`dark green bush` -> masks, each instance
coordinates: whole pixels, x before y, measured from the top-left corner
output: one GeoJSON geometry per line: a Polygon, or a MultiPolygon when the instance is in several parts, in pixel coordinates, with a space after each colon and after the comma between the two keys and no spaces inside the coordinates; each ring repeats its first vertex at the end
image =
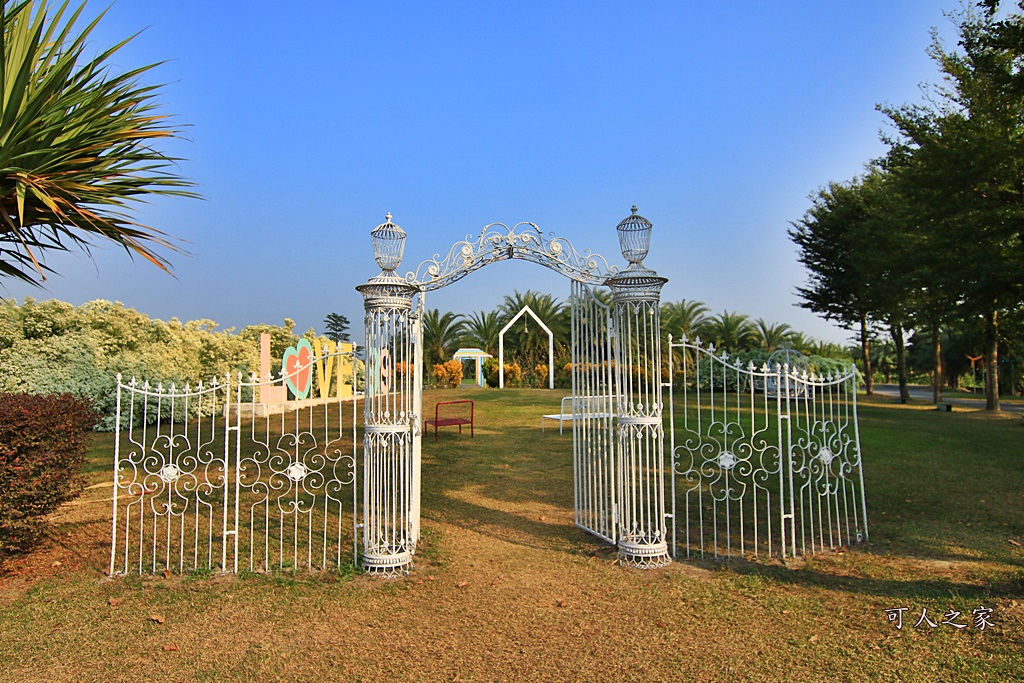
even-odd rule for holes
{"type": "Polygon", "coordinates": [[[41,536],[45,516],[64,503],[75,498],[82,491],[83,481],[80,473],[89,442],[89,434],[99,417],[87,401],[69,394],[52,395],[0,394],[0,559],[12,553],[29,549],[41,536]]]}

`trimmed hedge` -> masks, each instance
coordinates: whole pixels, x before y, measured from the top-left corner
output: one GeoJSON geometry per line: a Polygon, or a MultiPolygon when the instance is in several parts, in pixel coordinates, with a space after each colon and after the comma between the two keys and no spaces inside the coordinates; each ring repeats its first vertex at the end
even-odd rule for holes
{"type": "Polygon", "coordinates": [[[89,443],[89,435],[99,416],[87,401],[69,394],[47,395],[21,394],[0,394],[0,559],[12,553],[27,550],[40,539],[46,515],[80,494],[84,483],[80,473],[89,443]]]}

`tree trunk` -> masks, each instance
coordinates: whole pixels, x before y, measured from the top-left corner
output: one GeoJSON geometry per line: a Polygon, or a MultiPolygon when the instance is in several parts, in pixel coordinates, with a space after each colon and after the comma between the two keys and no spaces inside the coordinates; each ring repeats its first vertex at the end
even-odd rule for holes
{"type": "Polygon", "coordinates": [[[985,326],[986,361],[987,369],[985,385],[986,405],[986,410],[1000,410],[998,360],[998,311],[993,310],[986,315],[985,326]]]}
{"type": "Polygon", "coordinates": [[[870,341],[868,335],[866,315],[862,314],[860,320],[860,326],[862,353],[864,361],[865,387],[865,391],[866,395],[873,395],[873,371],[870,353],[870,341]]]}
{"type": "Polygon", "coordinates": [[[897,360],[897,369],[900,397],[900,402],[904,404],[910,401],[906,360],[906,354],[904,338],[904,331],[901,323],[892,323],[889,327],[894,344],[897,360]]]}
{"type": "MultiPolygon", "coordinates": [[[[947,387],[948,388],[953,391],[959,391],[962,387],[962,383],[961,381],[962,377],[960,373],[952,372],[946,377],[947,387]]],[[[949,341],[951,346],[954,345],[955,339],[953,332],[951,329],[947,327],[947,341],[949,341]]]]}
{"type": "Polygon", "coordinates": [[[936,321],[933,326],[932,333],[932,337],[934,357],[934,362],[932,383],[933,395],[933,402],[937,404],[942,401],[943,375],[942,349],[941,340],[941,331],[939,323],[936,321]]]}

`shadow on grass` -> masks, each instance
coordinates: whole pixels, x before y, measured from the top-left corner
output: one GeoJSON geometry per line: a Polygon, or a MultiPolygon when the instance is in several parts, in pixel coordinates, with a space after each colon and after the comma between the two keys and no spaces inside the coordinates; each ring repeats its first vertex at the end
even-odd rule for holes
{"type": "MultiPolygon", "coordinates": [[[[423,443],[422,513],[425,519],[453,525],[512,545],[575,554],[606,545],[573,524],[573,447],[571,426],[560,436],[555,428],[542,431],[540,414],[557,411],[562,393],[543,390],[515,390],[511,392],[488,391],[464,392],[477,403],[475,439],[451,429],[441,431],[438,441],[425,437],[423,443]]],[[[436,400],[447,400],[449,392],[441,392],[436,400]]],[[[425,413],[432,402],[426,400],[425,413]]]]}
{"type": "Polygon", "coordinates": [[[518,426],[508,427],[494,433],[478,430],[475,438],[455,433],[436,442],[423,443],[423,495],[425,504],[434,495],[443,495],[472,488],[483,497],[510,504],[538,504],[564,508],[571,511],[573,503],[572,442],[570,435],[560,436],[541,433],[539,425],[535,428],[518,426]]]}
{"type": "MultiPolygon", "coordinates": [[[[789,567],[736,559],[719,561],[700,560],[687,562],[713,572],[727,572],[766,579],[781,584],[796,585],[807,588],[818,588],[884,598],[901,599],[938,599],[953,596],[964,599],[976,600],[1017,597],[1024,593],[1024,571],[1019,571],[1015,574],[1001,574],[994,582],[974,583],[951,578],[937,577],[902,579],[854,577],[834,573],[815,567],[815,558],[810,556],[803,567],[789,567]]],[[[850,551],[856,555],[880,557],[869,551],[850,551]]]]}
{"type": "Polygon", "coordinates": [[[512,545],[574,554],[578,554],[580,546],[600,543],[599,541],[574,525],[552,521],[544,521],[514,512],[508,512],[453,498],[445,498],[443,506],[424,507],[423,516],[427,520],[459,527],[512,545]]]}

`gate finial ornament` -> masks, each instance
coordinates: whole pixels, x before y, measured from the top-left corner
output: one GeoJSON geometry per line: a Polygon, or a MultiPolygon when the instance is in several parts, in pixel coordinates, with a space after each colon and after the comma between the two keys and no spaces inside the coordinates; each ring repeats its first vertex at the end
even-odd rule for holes
{"type": "Polygon", "coordinates": [[[383,272],[392,275],[401,263],[404,250],[404,242],[407,235],[401,227],[392,223],[392,215],[389,211],[386,215],[386,222],[376,227],[371,233],[371,237],[376,263],[381,267],[383,272]]]}
{"type": "Polygon", "coordinates": [[[633,204],[631,211],[631,215],[621,221],[617,228],[621,251],[624,257],[629,263],[628,270],[644,270],[643,262],[649,251],[652,227],[652,223],[642,216],[638,215],[637,205],[633,204]]]}

